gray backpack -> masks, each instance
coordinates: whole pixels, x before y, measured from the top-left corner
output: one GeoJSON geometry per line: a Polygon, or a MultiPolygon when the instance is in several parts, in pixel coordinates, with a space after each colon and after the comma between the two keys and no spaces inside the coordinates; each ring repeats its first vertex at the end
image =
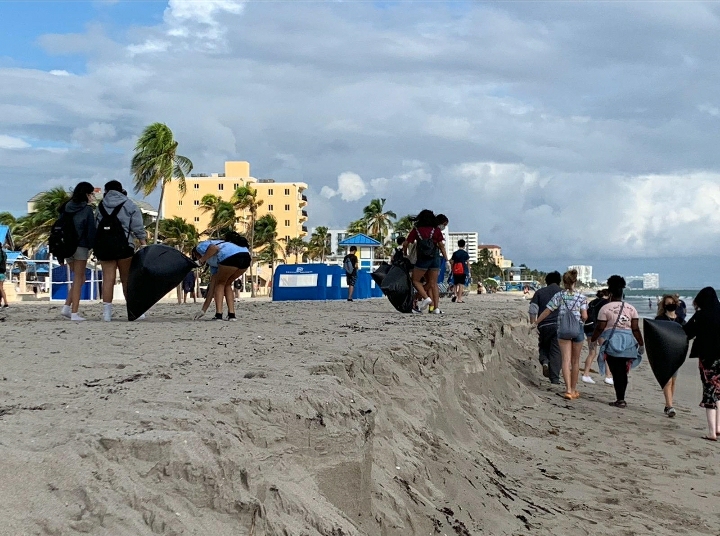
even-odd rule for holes
{"type": "MultiPolygon", "coordinates": [[[[557,333],[558,339],[567,340],[571,340],[577,338],[584,332],[582,323],[576,318],[572,311],[572,308],[568,306],[563,297],[561,295],[561,301],[566,310],[566,314],[558,314],[558,324],[557,333]]],[[[582,296],[578,296],[571,306],[573,307],[577,304],[581,297],[582,296]]]]}

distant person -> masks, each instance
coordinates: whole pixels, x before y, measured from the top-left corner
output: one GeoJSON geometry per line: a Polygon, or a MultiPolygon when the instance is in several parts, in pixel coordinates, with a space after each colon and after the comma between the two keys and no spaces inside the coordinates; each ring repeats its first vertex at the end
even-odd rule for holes
{"type": "Polygon", "coordinates": [[[236,321],[235,306],[233,287],[234,281],[244,274],[250,265],[251,257],[249,249],[224,240],[207,240],[199,243],[192,251],[192,258],[200,264],[208,263],[212,260],[216,261],[218,269],[215,278],[213,290],[216,310],[214,320],[223,320],[223,299],[225,299],[228,309],[227,321],[236,321]]]}
{"type": "MultiPolygon", "coordinates": [[[[681,320],[677,314],[678,304],[678,298],[670,294],[665,294],[659,302],[657,314],[654,320],[663,320],[675,322],[681,325],[685,325],[685,321],[681,320]]],[[[676,416],[676,411],[673,406],[673,401],[676,385],[677,376],[679,371],[677,371],[664,387],[663,391],[665,399],[665,403],[664,414],[671,418],[676,416]]]]}
{"type": "Polygon", "coordinates": [[[441,254],[445,259],[449,258],[445,249],[442,229],[447,223],[447,218],[443,216],[443,223],[439,224],[438,218],[431,210],[423,209],[416,218],[415,225],[409,234],[403,246],[403,252],[406,256],[410,244],[415,244],[417,259],[412,272],[412,282],[419,298],[416,311],[421,312],[431,307],[434,314],[440,314],[438,280],[441,264],[441,254]],[[421,283],[424,278],[425,284],[421,283]]]}
{"type": "Polygon", "coordinates": [[[72,228],[77,238],[77,248],[71,256],[64,259],[58,259],[61,265],[67,263],[73,275],[70,289],[61,312],[62,316],[74,321],[85,321],[84,317],[80,316],[78,312],[82,289],[86,279],[85,272],[88,259],[95,240],[96,226],[92,204],[94,200],[94,187],[89,182],[80,182],[74,189],[70,200],[60,207],[59,212],[73,224],[66,228],[64,223],[62,233],[65,238],[69,238],[72,228]]]}
{"type": "Polygon", "coordinates": [[[6,250],[2,246],[0,243],[0,307],[9,307],[7,296],[4,289],[4,282],[6,278],[7,264],[7,254],[6,250]],[[5,305],[2,305],[4,299],[5,305]]]}
{"type": "MultiPolygon", "coordinates": [[[[591,366],[596,357],[598,358],[598,363],[601,374],[605,373],[605,383],[612,385],[613,383],[612,374],[604,362],[604,356],[598,354],[598,342],[588,342],[589,349],[581,379],[585,383],[594,384],[595,382],[590,375],[591,366]]],[[[609,302],[609,290],[603,289],[596,293],[596,298],[588,304],[588,317],[583,328],[587,338],[591,337],[596,325],[597,320],[597,316],[601,308],[609,302]]]]}
{"type": "Polygon", "coordinates": [[[359,263],[357,255],[357,246],[351,246],[348,254],[343,258],[343,265],[346,275],[346,280],[348,287],[348,296],[347,301],[352,302],[353,300],[354,289],[357,282],[359,263]]]}
{"type": "Polygon", "coordinates": [[[395,250],[391,259],[391,263],[394,264],[401,263],[406,258],[403,254],[402,246],[406,239],[404,236],[400,235],[396,238],[396,246],[395,250]]]}
{"type": "Polygon", "coordinates": [[[598,314],[597,323],[590,342],[595,342],[602,337],[603,341],[600,350],[605,353],[607,366],[609,366],[613,376],[616,400],[609,405],[619,408],[626,408],[625,396],[628,383],[628,374],[633,360],[644,353],[644,344],[642,334],[639,328],[639,318],[637,310],[631,305],[623,300],[623,296],[626,285],[625,279],[617,274],[609,277],[607,283],[610,296],[610,302],[602,307],[598,314]]]}
{"type": "Polygon", "coordinates": [[[131,262],[135,251],[136,238],[142,247],[146,245],[147,233],[144,226],[141,212],[137,205],[124,194],[122,185],[119,181],[113,180],[106,183],[104,187],[104,196],[97,209],[98,237],[95,249],[95,254],[101,264],[103,275],[102,297],[103,303],[102,319],[106,322],[112,321],[112,304],[117,271],[119,272],[123,293],[127,300],[127,288],[131,262]]]}
{"type": "Polygon", "coordinates": [[[653,308],[652,299],[650,298],[648,298],[648,305],[649,309],[652,309],[653,308]]]}
{"type": "Polygon", "coordinates": [[[183,303],[186,304],[187,302],[188,294],[193,298],[193,303],[197,303],[195,288],[196,282],[196,277],[195,270],[191,270],[185,277],[182,283],[183,297],[183,303]]]}
{"type": "Polygon", "coordinates": [[[583,294],[575,289],[578,277],[578,270],[571,270],[564,273],[562,280],[564,290],[555,294],[548,303],[546,308],[537,319],[536,325],[555,311],[558,312],[557,336],[562,358],[562,372],[566,391],[562,396],[568,400],[575,400],[581,396],[577,388],[577,384],[579,373],[579,360],[585,338],[583,325],[587,317],[587,299],[583,294]],[[564,333],[565,328],[571,329],[564,333]]]}
{"type": "Polygon", "coordinates": [[[465,249],[466,242],[461,238],[458,242],[458,249],[452,255],[450,260],[452,267],[452,271],[454,296],[451,301],[459,303],[464,303],[462,299],[466,279],[469,274],[469,270],[468,263],[470,259],[469,255],[465,249]]]}
{"type": "Polygon", "coordinates": [[[720,434],[720,413],[717,406],[720,396],[720,303],[716,291],[711,287],[705,287],[696,296],[693,303],[695,313],[683,328],[689,339],[694,339],[690,353],[690,357],[699,359],[699,368],[703,389],[703,394],[700,406],[705,408],[708,426],[708,435],[703,438],[713,441],[717,441],[720,434]]]}
{"type": "Polygon", "coordinates": [[[484,288],[482,284],[483,283],[478,283],[477,288],[477,294],[481,294],[485,292],[484,288]]]}
{"type": "MultiPolygon", "coordinates": [[[[560,384],[560,378],[562,363],[561,353],[557,337],[557,311],[553,311],[541,322],[537,323],[538,333],[538,346],[539,360],[543,370],[543,376],[549,378],[551,384],[560,384]]],[[[544,311],[552,298],[562,290],[559,286],[561,279],[561,275],[557,270],[547,274],[545,278],[546,286],[536,291],[531,299],[529,307],[529,314],[531,325],[536,322],[540,310],[544,311]]]]}
{"type": "Polygon", "coordinates": [[[673,294],[676,299],[678,304],[677,312],[676,310],[677,315],[681,320],[685,321],[687,316],[687,305],[681,298],[678,294],[673,294]]]}

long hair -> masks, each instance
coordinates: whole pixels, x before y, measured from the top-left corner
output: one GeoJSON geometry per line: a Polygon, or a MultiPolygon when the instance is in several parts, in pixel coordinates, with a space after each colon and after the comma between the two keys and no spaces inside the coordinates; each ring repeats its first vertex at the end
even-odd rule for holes
{"type": "Polygon", "coordinates": [[[698,309],[704,311],[720,311],[720,301],[714,288],[712,287],[706,287],[701,289],[694,300],[694,306],[698,309]]]}
{"type": "Polygon", "coordinates": [[[668,294],[664,294],[658,304],[657,316],[663,316],[666,314],[665,303],[668,299],[672,301],[675,305],[679,305],[679,300],[676,295],[668,294]]]}
{"type": "Polygon", "coordinates": [[[94,193],[94,185],[84,181],[77,184],[72,193],[71,200],[77,203],[88,202],[87,195],[94,193]]]}
{"type": "Polygon", "coordinates": [[[424,209],[419,213],[415,219],[415,227],[436,227],[436,217],[433,211],[428,209],[424,209]]]}

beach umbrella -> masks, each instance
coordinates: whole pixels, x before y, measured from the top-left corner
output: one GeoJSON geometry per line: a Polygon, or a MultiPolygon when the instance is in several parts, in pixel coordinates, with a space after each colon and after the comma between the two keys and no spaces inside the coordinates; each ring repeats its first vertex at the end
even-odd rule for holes
{"type": "Polygon", "coordinates": [[[687,356],[689,343],[686,335],[681,325],[673,321],[643,319],[643,335],[647,357],[654,375],[661,387],[664,387],[683,364],[687,356]]]}
{"type": "Polygon", "coordinates": [[[181,283],[187,274],[196,266],[194,262],[176,249],[163,245],[151,245],[137,250],[132,259],[128,281],[127,298],[127,306],[128,320],[133,321],[142,315],[174,288],[181,283]]]}

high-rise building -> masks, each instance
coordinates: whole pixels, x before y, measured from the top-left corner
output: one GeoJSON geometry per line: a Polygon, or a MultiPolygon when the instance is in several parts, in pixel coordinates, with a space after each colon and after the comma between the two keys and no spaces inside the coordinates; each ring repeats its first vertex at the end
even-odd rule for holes
{"type": "MultiPolygon", "coordinates": [[[[309,186],[302,182],[277,182],[272,179],[257,179],[250,176],[250,163],[243,161],[227,161],[224,173],[203,174],[195,172],[186,178],[186,192],[184,196],[178,191],[176,179],[166,186],[162,206],[162,218],[169,218],[178,216],[195,225],[201,233],[209,227],[212,213],[203,211],[200,207],[203,196],[212,194],[229,202],[236,189],[241,186],[250,186],[257,190],[257,199],[263,201],[258,210],[258,217],[271,213],[277,220],[277,237],[285,241],[291,238],[304,237],[307,233],[306,222],[308,218],[306,209],[307,197],[302,193],[309,186]]],[[[243,218],[243,214],[237,213],[238,217],[243,218]]]]}
{"type": "Polygon", "coordinates": [[[473,263],[477,262],[478,258],[478,232],[448,232],[447,252],[450,255],[459,248],[458,243],[460,239],[465,240],[465,248],[470,258],[470,262],[473,263]]]}
{"type": "Polygon", "coordinates": [[[574,265],[572,266],[568,266],[568,270],[577,270],[578,274],[578,279],[581,283],[585,284],[589,284],[593,282],[592,273],[592,266],[584,265],[574,265]]]}
{"type": "Polygon", "coordinates": [[[659,277],[659,273],[643,273],[643,289],[660,289],[659,277]]]}

